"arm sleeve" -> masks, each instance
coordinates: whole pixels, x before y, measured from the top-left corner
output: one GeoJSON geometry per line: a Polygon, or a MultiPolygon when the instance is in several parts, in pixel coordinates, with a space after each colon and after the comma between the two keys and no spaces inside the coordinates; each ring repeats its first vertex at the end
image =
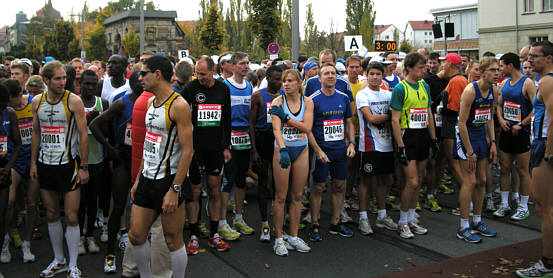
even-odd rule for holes
{"type": "Polygon", "coordinates": [[[405,96],[404,88],[402,84],[401,83],[396,86],[395,87],[392,92],[392,96],[390,104],[390,107],[396,110],[401,111],[402,109],[405,96]]]}
{"type": "Polygon", "coordinates": [[[366,106],[369,106],[368,98],[366,97],[364,93],[358,92],[356,99],[356,108],[359,109],[366,106]]]}

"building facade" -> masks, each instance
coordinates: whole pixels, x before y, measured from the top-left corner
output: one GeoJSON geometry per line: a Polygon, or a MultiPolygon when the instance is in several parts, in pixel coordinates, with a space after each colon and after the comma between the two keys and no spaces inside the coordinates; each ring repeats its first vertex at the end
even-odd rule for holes
{"type": "Polygon", "coordinates": [[[405,38],[407,42],[408,42],[416,48],[425,47],[431,48],[433,44],[434,38],[432,27],[433,21],[423,20],[425,21],[408,21],[405,28],[405,38]]]}
{"type": "MultiPolygon", "coordinates": [[[[441,25],[443,37],[434,40],[434,50],[442,53],[443,54],[453,52],[467,55],[472,58],[477,58],[479,55],[479,36],[478,32],[479,24],[479,19],[478,12],[479,8],[477,3],[465,5],[433,9],[429,11],[441,25]],[[447,39],[447,52],[444,46],[445,28],[444,22],[453,23],[454,25],[454,36],[447,39]]],[[[502,5],[500,5],[495,7],[496,8],[502,5]]]]}
{"type": "Polygon", "coordinates": [[[398,46],[403,39],[403,35],[401,31],[394,25],[393,24],[389,24],[387,25],[375,25],[374,31],[374,35],[373,39],[375,40],[390,41],[395,41],[394,37],[394,33],[396,33],[398,37],[397,42],[398,46]]]}
{"type": "MultiPolygon", "coordinates": [[[[184,34],[183,30],[179,27],[176,21],[177,15],[176,11],[144,11],[144,50],[167,55],[174,56],[178,56],[178,50],[185,49],[184,34]]],[[[109,55],[116,54],[120,54],[127,55],[121,42],[129,30],[129,25],[137,33],[139,33],[140,27],[140,11],[126,11],[106,19],[103,24],[105,28],[107,46],[109,55]]]]}
{"type": "Polygon", "coordinates": [[[518,53],[521,48],[536,41],[547,40],[553,40],[553,1],[549,0],[478,0],[478,13],[479,27],[478,31],[480,36],[479,41],[481,52],[487,51],[491,51],[497,54],[512,52],[518,53]]]}
{"type": "Polygon", "coordinates": [[[27,25],[29,21],[26,14],[21,11],[16,15],[16,20],[15,24],[7,28],[6,36],[5,51],[9,52],[12,47],[22,44],[25,38],[27,29],[27,25]]]}

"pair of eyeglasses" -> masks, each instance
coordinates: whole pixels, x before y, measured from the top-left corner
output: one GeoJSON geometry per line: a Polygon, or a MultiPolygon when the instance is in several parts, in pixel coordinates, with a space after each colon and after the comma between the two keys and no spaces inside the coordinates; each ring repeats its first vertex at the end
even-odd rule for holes
{"type": "Polygon", "coordinates": [[[149,73],[153,73],[156,71],[154,70],[143,70],[139,71],[140,76],[143,77],[149,73]]]}

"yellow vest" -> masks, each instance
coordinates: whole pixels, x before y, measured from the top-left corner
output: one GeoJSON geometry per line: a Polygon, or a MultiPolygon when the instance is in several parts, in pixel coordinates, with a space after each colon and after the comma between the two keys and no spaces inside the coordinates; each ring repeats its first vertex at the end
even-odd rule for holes
{"type": "Polygon", "coordinates": [[[428,124],[428,94],[423,84],[423,80],[418,81],[418,90],[414,89],[407,81],[403,80],[399,83],[403,85],[405,92],[403,105],[402,110],[402,115],[401,119],[400,124],[401,129],[419,129],[426,128],[428,124]]]}

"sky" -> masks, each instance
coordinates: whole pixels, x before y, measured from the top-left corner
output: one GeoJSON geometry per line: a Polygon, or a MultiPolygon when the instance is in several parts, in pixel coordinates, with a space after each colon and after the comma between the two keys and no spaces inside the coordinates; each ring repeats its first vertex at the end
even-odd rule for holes
{"type": "MultiPolygon", "coordinates": [[[[408,20],[423,20],[427,19],[432,20],[433,18],[429,11],[431,9],[476,3],[478,0],[420,0],[416,1],[410,0],[373,0],[376,12],[376,17],[375,24],[393,24],[403,31],[408,20]]],[[[299,0],[300,13],[300,33],[303,33],[303,24],[305,17],[307,4],[312,4],[315,17],[315,21],[319,30],[329,31],[331,17],[333,19],[337,31],[343,31],[345,28],[345,19],[346,15],[345,10],[346,4],[346,0],[299,0]]],[[[26,0],[22,1],[11,2],[0,9],[0,27],[6,25],[13,25],[15,22],[15,15],[20,11],[26,13],[29,19],[43,6],[47,0],[26,0]]],[[[154,4],[163,10],[177,10],[178,20],[193,20],[198,19],[199,4],[200,0],[185,0],[180,3],[187,3],[179,6],[175,6],[175,0],[153,0],[154,4]]],[[[82,9],[83,1],[63,0],[52,0],[53,7],[59,11],[64,18],[68,18],[72,12],[77,13],[82,9]]],[[[108,0],[94,0],[92,1],[87,1],[90,9],[96,9],[101,6],[105,6],[108,0]]],[[[222,0],[225,10],[228,6],[229,0],[222,0]]]]}

